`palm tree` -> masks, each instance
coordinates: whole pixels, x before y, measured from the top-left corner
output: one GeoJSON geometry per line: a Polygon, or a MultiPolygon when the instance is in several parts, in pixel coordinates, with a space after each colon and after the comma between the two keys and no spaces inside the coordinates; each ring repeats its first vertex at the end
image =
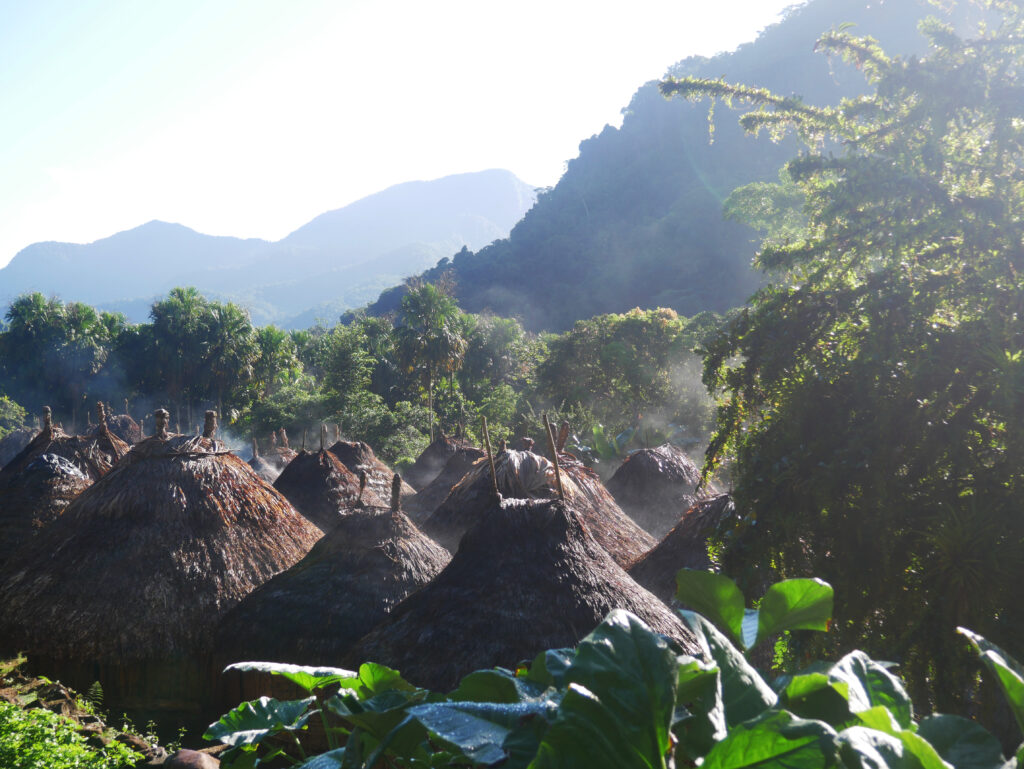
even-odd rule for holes
{"type": "Polygon", "coordinates": [[[412,285],[402,300],[399,321],[396,331],[397,350],[399,358],[409,372],[418,371],[427,389],[430,418],[430,439],[434,437],[433,387],[438,370],[453,373],[460,368],[465,355],[466,343],[458,306],[452,297],[432,284],[412,285]]]}

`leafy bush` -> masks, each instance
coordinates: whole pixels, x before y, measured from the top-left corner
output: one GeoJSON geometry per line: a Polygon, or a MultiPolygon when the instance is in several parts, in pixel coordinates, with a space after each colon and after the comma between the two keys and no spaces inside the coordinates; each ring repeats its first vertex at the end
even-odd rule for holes
{"type": "Polygon", "coordinates": [[[0,438],[23,425],[27,415],[25,409],[5,395],[0,395],[0,438]]]}
{"type": "Polygon", "coordinates": [[[117,741],[99,749],[86,744],[86,739],[77,733],[74,723],[57,714],[41,708],[25,710],[11,703],[0,702],[0,766],[21,769],[119,769],[126,766],[133,766],[142,757],[117,741]]]}
{"type": "MultiPolygon", "coordinates": [[[[389,668],[367,662],[357,672],[265,663],[240,663],[232,668],[275,673],[307,689],[309,698],[283,702],[265,697],[239,706],[210,727],[206,736],[232,747],[222,755],[224,769],[259,766],[287,754],[282,737],[289,737],[302,767],[320,769],[385,765],[402,767],[501,766],[506,769],[580,767],[595,769],[644,769],[699,765],[715,769],[751,767],[892,767],[977,769],[1015,766],[1024,749],[1007,765],[999,741],[976,723],[958,716],[934,715],[915,721],[911,699],[887,665],[855,650],[834,664],[820,663],[769,683],[734,644],[747,649],[786,630],[823,629],[831,617],[832,589],[820,580],[789,580],[772,586],[756,610],[746,610],[736,586],[724,577],[684,571],[678,576],[680,601],[701,606],[723,629],[696,612],[681,612],[698,642],[699,654],[690,656],[627,612],[615,609],[576,649],[549,649],[513,671],[499,668],[470,673],[451,694],[438,694],[416,687],[389,668]],[[329,751],[308,759],[303,753],[300,737],[314,717],[322,720],[331,745],[329,751]]],[[[1001,685],[1020,724],[1024,727],[1024,670],[1003,651],[969,631],[965,632],[1001,685]]]]}

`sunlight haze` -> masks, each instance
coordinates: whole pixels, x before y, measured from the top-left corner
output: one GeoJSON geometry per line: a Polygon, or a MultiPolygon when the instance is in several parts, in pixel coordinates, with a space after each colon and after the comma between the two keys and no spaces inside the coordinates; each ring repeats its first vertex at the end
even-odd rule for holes
{"type": "Polygon", "coordinates": [[[0,261],[0,267],[30,243],[47,240],[89,242],[155,219],[177,222],[207,234],[279,239],[315,216],[400,182],[503,167],[534,186],[554,185],[583,140],[622,119],[620,113],[638,87],[686,56],[731,50],[774,21],[791,0],[721,0],[717,2],[523,2],[512,5],[451,0],[439,3],[290,1],[62,2],[0,0],[0,261]]]}

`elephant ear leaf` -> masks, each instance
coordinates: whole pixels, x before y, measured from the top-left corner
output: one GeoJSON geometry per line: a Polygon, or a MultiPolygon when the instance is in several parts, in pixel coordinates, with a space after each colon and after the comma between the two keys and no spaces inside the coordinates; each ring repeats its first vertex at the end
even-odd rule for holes
{"type": "Polygon", "coordinates": [[[819,579],[790,579],[772,584],[759,604],[756,643],[783,631],[800,629],[826,631],[832,616],[834,601],[834,590],[829,584],[819,579]]]}
{"type": "Polygon", "coordinates": [[[682,569],[676,575],[677,586],[676,599],[684,606],[702,615],[728,636],[731,641],[742,648],[746,648],[744,641],[744,621],[746,614],[742,593],[733,581],[725,576],[702,570],[682,569]]]}
{"type": "Polygon", "coordinates": [[[957,631],[968,638],[985,664],[994,675],[1020,727],[1024,731],[1024,670],[1018,661],[999,647],[986,640],[983,636],[960,626],[957,631]]]}

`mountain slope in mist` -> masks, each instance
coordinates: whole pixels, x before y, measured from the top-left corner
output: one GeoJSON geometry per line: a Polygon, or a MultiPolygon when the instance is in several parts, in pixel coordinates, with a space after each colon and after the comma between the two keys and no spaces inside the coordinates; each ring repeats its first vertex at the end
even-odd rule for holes
{"type": "MultiPolygon", "coordinates": [[[[721,311],[743,304],[759,281],[750,266],[756,247],[756,234],[740,224],[723,220],[722,203],[735,187],[759,180],[775,181],[779,168],[799,151],[795,141],[773,142],[744,135],[737,124],[738,113],[718,104],[713,144],[709,139],[708,104],[663,99],[654,81],[641,87],[625,110],[621,128],[608,127],[580,145],[580,152],[557,185],[541,194],[537,204],[505,239],[474,253],[462,252],[424,275],[429,281],[452,269],[463,310],[519,316],[529,328],[559,330],[597,314],[625,312],[634,307],[670,307],[687,316],[706,310],[721,311]]],[[[925,0],[812,0],[789,11],[783,21],[764,30],[755,41],[713,58],[691,57],[672,67],[671,74],[727,79],[766,87],[786,95],[800,95],[809,103],[829,103],[868,90],[862,75],[853,68],[813,52],[819,35],[845,22],[854,22],[853,34],[875,36],[890,53],[924,52],[927,40],[917,32],[918,20],[937,10],[925,0]]],[[[398,286],[384,293],[368,310],[380,314],[396,308],[405,288],[398,286]]],[[[953,22],[963,23],[964,3],[953,22]]]]}
{"type": "Polygon", "coordinates": [[[249,308],[256,323],[272,322],[293,327],[307,326],[320,317],[332,323],[343,310],[366,303],[384,288],[426,268],[465,246],[473,250],[505,236],[534,202],[535,191],[506,170],[492,170],[397,185],[316,218],[278,242],[204,235],[178,224],[154,221],[90,244],[36,243],[22,250],[0,273],[0,307],[28,290],[123,312],[133,321],[145,321],[150,303],[176,285],[192,285],[211,297],[236,301],[249,308]]]}

